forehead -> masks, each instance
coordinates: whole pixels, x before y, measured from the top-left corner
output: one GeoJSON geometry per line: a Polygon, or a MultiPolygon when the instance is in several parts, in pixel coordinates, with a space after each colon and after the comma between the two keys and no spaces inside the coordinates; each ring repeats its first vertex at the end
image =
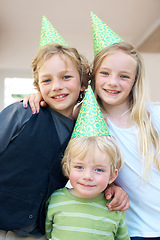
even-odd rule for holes
{"type": "Polygon", "coordinates": [[[86,163],[103,164],[107,164],[107,166],[110,162],[111,161],[109,156],[105,150],[105,152],[100,150],[98,147],[93,148],[95,149],[91,148],[93,149],[88,149],[88,151],[87,151],[81,155],[81,154],[76,158],[75,156],[75,161],[81,161],[86,163]]]}
{"type": "Polygon", "coordinates": [[[78,69],[77,68],[74,60],[66,54],[54,53],[56,54],[54,54],[50,56],[46,59],[43,62],[39,69],[40,72],[47,69],[54,69],[54,68],[58,70],[68,71],[71,70],[69,71],[74,71],[78,72],[78,69]]]}
{"type": "Polygon", "coordinates": [[[119,66],[125,66],[129,68],[130,66],[134,68],[136,68],[137,64],[136,60],[129,54],[122,50],[116,50],[118,51],[113,51],[108,53],[103,59],[101,63],[101,67],[102,66],[107,64],[108,65],[112,64],[113,65],[119,64],[119,66]]]}

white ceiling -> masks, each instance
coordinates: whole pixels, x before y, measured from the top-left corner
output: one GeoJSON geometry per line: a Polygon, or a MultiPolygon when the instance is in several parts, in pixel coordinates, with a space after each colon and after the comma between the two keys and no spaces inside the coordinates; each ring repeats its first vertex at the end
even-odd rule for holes
{"type": "Polygon", "coordinates": [[[62,36],[69,45],[77,48],[82,53],[83,53],[92,61],[93,55],[92,34],[91,29],[90,12],[93,12],[119,35],[125,40],[131,43],[137,48],[144,43],[150,38],[151,42],[142,50],[148,52],[151,48],[151,46],[157,46],[155,51],[160,52],[160,27],[160,0],[0,0],[0,68],[29,68],[32,60],[38,48],[41,28],[42,15],[45,15],[62,36]],[[158,34],[155,35],[156,30],[158,30],[158,34]],[[154,36],[152,39],[151,37],[154,32],[154,36]]]}

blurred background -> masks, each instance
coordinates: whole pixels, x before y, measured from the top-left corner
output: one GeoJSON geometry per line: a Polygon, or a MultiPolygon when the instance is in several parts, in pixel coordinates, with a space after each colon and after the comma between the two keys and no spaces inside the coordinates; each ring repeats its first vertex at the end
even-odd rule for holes
{"type": "Polygon", "coordinates": [[[160,76],[159,72],[160,68],[160,0],[0,0],[0,110],[20,96],[34,92],[32,85],[32,79],[31,62],[37,51],[39,46],[42,17],[44,14],[70,46],[75,47],[92,62],[93,56],[92,31],[91,27],[90,12],[94,13],[123,39],[135,46],[141,53],[144,61],[146,72],[146,81],[148,81],[151,94],[151,100],[156,101],[160,101],[160,76]]]}

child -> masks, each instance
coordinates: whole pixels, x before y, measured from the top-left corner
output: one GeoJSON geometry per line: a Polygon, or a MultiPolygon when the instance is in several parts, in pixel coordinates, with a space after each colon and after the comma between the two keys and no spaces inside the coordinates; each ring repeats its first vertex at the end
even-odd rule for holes
{"type": "Polygon", "coordinates": [[[45,209],[45,202],[53,191],[59,188],[64,187],[67,181],[62,172],[61,163],[62,156],[70,138],[75,122],[72,116],[73,109],[79,98],[80,91],[84,90],[88,82],[88,65],[84,57],[79,54],[76,49],[52,43],[45,44],[39,50],[33,61],[32,65],[34,77],[34,84],[41,93],[49,107],[40,110],[39,114],[33,115],[30,108],[24,109],[21,103],[15,103],[9,106],[0,113],[0,167],[0,239],[24,239],[28,240],[37,239],[45,239],[44,235],[45,209]]]}
{"type": "Polygon", "coordinates": [[[119,149],[113,137],[109,136],[107,128],[90,86],[89,86],[86,93],[71,139],[66,149],[62,164],[65,174],[69,178],[73,188],[69,189],[66,187],[56,191],[52,194],[48,201],[48,208],[46,222],[46,237],[53,239],[74,239],[78,240],[81,239],[85,240],[92,239],[129,239],[124,217],[124,212],[114,211],[109,211],[106,205],[107,200],[105,198],[104,191],[109,183],[110,185],[116,178],[123,163],[119,149]]]}
{"type": "Polygon", "coordinates": [[[110,132],[118,142],[124,158],[124,165],[115,182],[126,191],[130,200],[130,207],[126,214],[126,221],[130,237],[134,239],[149,239],[151,238],[160,239],[160,226],[159,222],[160,210],[160,183],[160,146],[159,142],[160,132],[160,103],[147,105],[145,102],[145,84],[143,76],[143,65],[140,55],[131,45],[126,43],[98,18],[93,13],[91,14],[95,57],[93,67],[92,78],[98,101],[107,119],[108,127],[110,132]]]}

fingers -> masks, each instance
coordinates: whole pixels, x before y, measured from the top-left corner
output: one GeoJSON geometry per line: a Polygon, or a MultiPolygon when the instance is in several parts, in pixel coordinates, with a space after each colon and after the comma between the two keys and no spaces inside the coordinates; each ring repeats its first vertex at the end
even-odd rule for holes
{"type": "Polygon", "coordinates": [[[111,186],[105,190],[105,193],[106,199],[110,199],[111,197],[113,198],[110,203],[107,203],[107,205],[109,209],[109,210],[120,211],[124,211],[128,209],[129,207],[129,199],[127,194],[122,188],[115,185],[113,185],[111,186]]]}
{"type": "Polygon", "coordinates": [[[109,209],[109,210],[118,211],[124,211],[128,209],[129,207],[129,199],[127,194],[123,194],[115,196],[114,195],[113,200],[109,203],[107,203],[107,205],[109,209]]]}
{"type": "Polygon", "coordinates": [[[33,96],[29,99],[29,104],[31,108],[33,114],[39,113],[40,104],[39,106],[40,103],[39,100],[38,101],[36,95],[35,95],[33,96]]]}
{"type": "Polygon", "coordinates": [[[111,198],[114,193],[112,191],[112,187],[110,187],[106,189],[105,192],[105,196],[107,200],[111,199],[111,198]]]}
{"type": "Polygon", "coordinates": [[[45,101],[41,101],[40,103],[41,107],[46,107],[47,105],[45,101]]]}
{"type": "MultiPolygon", "coordinates": [[[[24,108],[27,108],[28,106],[28,102],[29,104],[33,114],[39,113],[40,105],[40,101],[41,103],[42,97],[41,95],[38,91],[37,93],[27,96],[24,98],[23,103],[24,108]]],[[[46,103],[44,102],[43,101],[42,106],[46,106],[46,103]]]]}
{"type": "Polygon", "coordinates": [[[26,108],[28,107],[28,103],[30,96],[26,96],[23,100],[23,107],[26,108]]]}

